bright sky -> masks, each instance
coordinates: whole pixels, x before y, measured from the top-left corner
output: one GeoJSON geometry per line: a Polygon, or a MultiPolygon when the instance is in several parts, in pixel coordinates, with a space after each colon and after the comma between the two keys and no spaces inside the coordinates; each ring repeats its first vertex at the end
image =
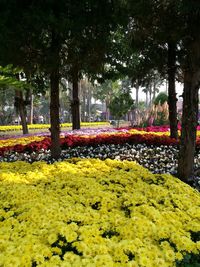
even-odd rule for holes
{"type": "MultiPolygon", "coordinates": [[[[177,98],[179,98],[180,94],[181,96],[183,92],[183,84],[177,82],[176,85],[177,98]]],[[[145,101],[146,97],[146,95],[143,91],[142,93],[142,88],[140,88],[139,93],[139,101],[145,101]]],[[[167,90],[167,86],[165,82],[159,89],[159,92],[166,92],[167,90]]],[[[131,96],[132,94],[133,99],[137,98],[136,97],[135,95],[136,93],[134,88],[133,88],[132,92],[131,96]]]]}

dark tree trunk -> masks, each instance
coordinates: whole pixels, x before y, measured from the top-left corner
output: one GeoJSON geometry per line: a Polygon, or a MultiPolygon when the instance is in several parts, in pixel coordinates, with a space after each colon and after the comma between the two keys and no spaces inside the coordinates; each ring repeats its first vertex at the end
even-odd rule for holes
{"type": "Polygon", "coordinates": [[[146,96],[146,108],[148,108],[149,99],[148,98],[148,91],[147,87],[145,92],[146,96]]]}
{"type": "Polygon", "coordinates": [[[109,105],[110,101],[108,97],[107,96],[105,100],[106,110],[106,116],[105,120],[108,121],[110,120],[110,114],[109,105]]]}
{"type": "Polygon", "coordinates": [[[139,85],[137,82],[135,86],[136,94],[136,98],[135,105],[136,103],[136,108],[138,108],[139,102],[139,85]]]}
{"type": "Polygon", "coordinates": [[[28,128],[26,118],[26,108],[25,103],[23,98],[23,94],[22,91],[18,90],[15,90],[15,106],[20,116],[22,128],[23,134],[28,134],[28,128]]]}
{"type": "Polygon", "coordinates": [[[152,102],[153,104],[156,97],[156,83],[154,79],[153,84],[153,93],[152,102]]]}
{"type": "Polygon", "coordinates": [[[149,106],[153,105],[152,104],[152,85],[149,85],[149,106]]]}
{"type": "Polygon", "coordinates": [[[29,123],[32,124],[33,124],[33,108],[34,110],[33,101],[34,97],[32,93],[32,89],[31,91],[30,100],[30,108],[29,123]]]}
{"type": "Polygon", "coordinates": [[[87,91],[87,113],[88,121],[91,121],[91,100],[92,96],[91,95],[91,88],[89,83],[86,85],[88,86],[87,91]]]}
{"type": "Polygon", "coordinates": [[[60,140],[60,133],[59,114],[59,67],[57,70],[53,70],[51,73],[50,78],[51,87],[50,85],[50,120],[51,126],[50,130],[51,134],[51,157],[57,159],[59,158],[61,153],[60,140]]]}
{"type": "Polygon", "coordinates": [[[177,109],[176,102],[177,104],[176,91],[175,85],[176,65],[176,45],[173,43],[168,43],[168,100],[169,112],[170,132],[170,137],[173,138],[177,139],[178,137],[177,122],[178,124],[177,117],[177,109]]]}
{"type": "Polygon", "coordinates": [[[73,89],[72,95],[73,99],[72,100],[72,128],[73,130],[78,129],[80,129],[80,107],[79,94],[78,77],[78,71],[74,71],[73,73],[72,82],[72,87],[73,85],[72,91],[73,89]]]}
{"type": "Polygon", "coordinates": [[[81,121],[85,122],[86,120],[86,88],[85,81],[83,80],[81,80],[79,84],[80,84],[79,89],[81,97],[82,95],[82,99],[81,112],[80,112],[81,114],[81,121]]]}
{"type": "MultiPolygon", "coordinates": [[[[27,115],[28,124],[33,124],[33,91],[30,84],[31,84],[31,71],[28,69],[26,69],[25,74],[27,78],[27,82],[30,86],[29,89],[26,90],[25,99],[26,106],[29,106],[28,111],[29,111],[27,115]],[[30,107],[30,111],[29,109],[30,107]]],[[[26,111],[27,113],[27,108],[26,111]]]]}
{"type": "Polygon", "coordinates": [[[59,84],[60,76],[59,72],[60,66],[60,57],[59,53],[60,49],[60,42],[59,37],[53,30],[52,32],[52,41],[51,46],[52,58],[50,76],[50,121],[51,127],[50,125],[51,139],[51,157],[55,159],[59,158],[61,153],[60,138],[60,132],[59,111],[59,84]]]}
{"type": "Polygon", "coordinates": [[[178,166],[178,177],[185,182],[189,182],[193,179],[194,171],[194,158],[196,142],[196,136],[198,121],[198,95],[200,83],[200,69],[199,65],[200,57],[200,36],[196,35],[193,39],[189,46],[188,44],[187,50],[186,63],[184,71],[184,82],[183,103],[182,126],[181,137],[181,141],[179,153],[178,166]]]}
{"type": "Polygon", "coordinates": [[[200,77],[200,71],[195,72],[189,68],[184,74],[184,82],[183,103],[182,126],[181,137],[181,141],[179,153],[178,166],[178,176],[181,180],[185,182],[189,182],[192,180],[194,172],[194,159],[196,140],[196,131],[198,119],[198,96],[200,77]]]}

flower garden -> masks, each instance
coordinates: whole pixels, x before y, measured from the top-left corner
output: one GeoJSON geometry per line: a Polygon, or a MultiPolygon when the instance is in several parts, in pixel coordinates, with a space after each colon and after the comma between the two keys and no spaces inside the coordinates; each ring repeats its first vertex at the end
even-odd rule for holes
{"type": "MultiPolygon", "coordinates": [[[[197,190],[185,184],[171,174],[175,173],[178,153],[178,141],[169,138],[169,127],[152,127],[140,129],[118,128],[120,129],[106,128],[86,129],[74,131],[61,131],[61,143],[62,151],[61,158],[57,161],[50,159],[50,140],[49,133],[43,133],[35,135],[9,137],[0,138],[0,266],[6,267],[63,266],[117,267],[136,266],[140,267],[191,266],[199,266],[200,260],[200,195],[197,190]]],[[[195,157],[195,169],[197,173],[200,168],[200,128],[198,128],[197,137],[197,151],[195,157]]]]}
{"type": "MultiPolygon", "coordinates": [[[[23,130],[21,125],[6,125],[4,126],[0,126],[0,132],[11,131],[23,130]]],[[[86,122],[81,122],[81,125],[82,127],[92,125],[92,127],[98,126],[102,126],[109,125],[109,123],[107,122],[94,122],[90,123],[86,122]]],[[[50,124],[31,124],[27,126],[29,127],[27,128],[32,129],[48,129],[50,128],[50,124]]],[[[62,122],[61,127],[72,127],[72,123],[63,123],[62,122]]]]}

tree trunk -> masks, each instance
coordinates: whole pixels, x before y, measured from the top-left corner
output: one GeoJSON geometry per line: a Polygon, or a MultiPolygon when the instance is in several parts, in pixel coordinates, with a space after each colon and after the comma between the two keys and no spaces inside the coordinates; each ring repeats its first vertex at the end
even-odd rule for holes
{"type": "Polygon", "coordinates": [[[32,93],[32,91],[31,89],[30,96],[30,110],[29,123],[32,124],[33,124],[33,101],[34,97],[32,93]]]}
{"type": "Polygon", "coordinates": [[[177,111],[176,102],[177,102],[175,85],[176,65],[176,45],[173,43],[168,43],[168,100],[169,112],[170,132],[170,137],[173,138],[177,139],[178,137],[177,122],[178,124],[177,117],[177,111]]]}
{"type": "Polygon", "coordinates": [[[82,95],[82,101],[81,110],[80,114],[81,112],[81,121],[85,122],[86,120],[86,88],[85,81],[83,80],[81,80],[79,84],[80,84],[79,90],[81,97],[82,95]]]}
{"type": "Polygon", "coordinates": [[[147,88],[145,94],[146,92],[146,108],[148,108],[148,91],[147,88]]]}
{"type": "Polygon", "coordinates": [[[59,158],[61,153],[60,140],[60,133],[59,114],[59,68],[52,70],[51,74],[50,75],[50,122],[51,126],[50,130],[51,134],[51,157],[57,159],[59,158]]]}
{"type": "Polygon", "coordinates": [[[87,84],[87,113],[88,121],[91,121],[91,88],[89,82],[87,84]]]}
{"type": "Polygon", "coordinates": [[[105,99],[106,111],[106,119],[105,117],[106,121],[108,121],[110,120],[110,115],[109,104],[110,102],[108,98],[105,99]]]}
{"type": "Polygon", "coordinates": [[[153,104],[156,97],[156,82],[154,79],[153,84],[153,93],[152,102],[153,104]]]}
{"type": "Polygon", "coordinates": [[[196,140],[196,132],[198,117],[198,94],[200,77],[200,73],[195,73],[192,71],[186,71],[184,77],[184,82],[183,103],[182,126],[181,137],[181,141],[179,153],[178,166],[178,177],[185,182],[191,182],[194,172],[194,159],[196,140]]]}
{"type": "Polygon", "coordinates": [[[137,82],[135,86],[136,94],[136,98],[135,105],[136,103],[136,108],[138,108],[139,102],[139,86],[137,82]]]}
{"type": "Polygon", "coordinates": [[[73,73],[72,82],[72,87],[73,85],[72,91],[73,89],[72,95],[73,99],[72,100],[72,128],[73,130],[78,129],[80,129],[80,107],[79,94],[78,77],[78,71],[74,71],[73,73]]]}
{"type": "Polygon", "coordinates": [[[15,90],[15,105],[18,112],[20,116],[22,128],[23,134],[28,134],[28,128],[26,118],[26,109],[23,97],[23,95],[22,91],[18,90],[15,90]]]}
{"type": "Polygon", "coordinates": [[[52,59],[51,66],[52,68],[50,72],[50,121],[51,127],[50,125],[51,139],[51,157],[55,159],[59,158],[61,153],[60,138],[60,132],[59,111],[59,84],[60,76],[59,72],[60,66],[60,57],[59,53],[60,49],[60,42],[59,37],[53,30],[52,32],[52,41],[51,45],[52,59]]]}
{"type": "Polygon", "coordinates": [[[181,140],[179,153],[178,166],[178,177],[185,182],[190,183],[193,177],[194,173],[194,158],[196,142],[196,136],[198,121],[198,101],[199,103],[198,95],[200,84],[200,69],[199,65],[200,57],[200,36],[196,35],[188,46],[187,49],[186,65],[184,71],[184,82],[183,103],[182,126],[181,136],[181,140]]]}
{"type": "Polygon", "coordinates": [[[152,85],[150,83],[149,88],[149,105],[151,108],[152,100],[152,85]]]}

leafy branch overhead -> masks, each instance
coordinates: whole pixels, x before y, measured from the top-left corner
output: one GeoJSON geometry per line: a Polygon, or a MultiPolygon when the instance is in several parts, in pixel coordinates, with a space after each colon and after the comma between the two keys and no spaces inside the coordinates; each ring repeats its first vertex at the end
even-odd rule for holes
{"type": "Polygon", "coordinates": [[[18,75],[19,77],[20,70],[19,68],[15,68],[11,65],[8,65],[4,67],[0,66],[0,88],[5,87],[14,87],[16,89],[21,89],[25,87],[26,87],[27,84],[26,81],[22,81],[17,78],[18,75]]]}

